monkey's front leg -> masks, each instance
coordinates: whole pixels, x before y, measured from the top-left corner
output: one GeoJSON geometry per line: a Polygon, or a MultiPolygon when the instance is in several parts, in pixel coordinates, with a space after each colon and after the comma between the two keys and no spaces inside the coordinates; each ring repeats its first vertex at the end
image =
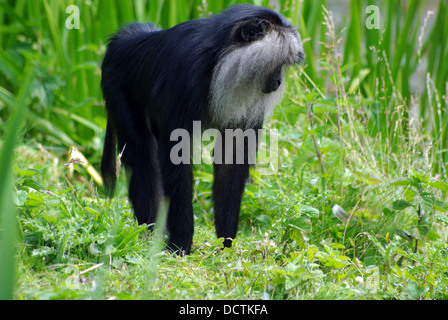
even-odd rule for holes
{"type": "Polygon", "coordinates": [[[213,192],[216,232],[218,238],[224,238],[224,247],[231,247],[232,241],[236,236],[238,225],[241,202],[246,182],[249,176],[249,164],[214,164],[214,179],[213,192]]]}

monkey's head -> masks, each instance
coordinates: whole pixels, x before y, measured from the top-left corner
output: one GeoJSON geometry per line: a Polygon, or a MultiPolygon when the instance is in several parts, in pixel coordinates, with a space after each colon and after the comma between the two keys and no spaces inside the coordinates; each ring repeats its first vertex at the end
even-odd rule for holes
{"type": "Polygon", "coordinates": [[[291,65],[299,63],[304,59],[303,46],[299,34],[289,22],[282,16],[270,9],[248,5],[239,5],[229,8],[214,18],[219,26],[216,32],[216,41],[220,41],[224,45],[213,71],[209,97],[210,111],[212,122],[222,127],[244,126],[248,128],[257,125],[261,125],[265,117],[271,112],[282,96],[284,89],[284,78],[287,70],[291,65]]]}

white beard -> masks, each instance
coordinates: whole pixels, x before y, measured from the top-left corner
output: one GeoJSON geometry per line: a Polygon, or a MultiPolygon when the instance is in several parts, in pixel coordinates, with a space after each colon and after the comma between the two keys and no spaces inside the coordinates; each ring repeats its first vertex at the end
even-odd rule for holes
{"type": "Polygon", "coordinates": [[[214,125],[223,128],[231,128],[244,123],[247,129],[257,125],[261,125],[266,117],[268,117],[282,97],[285,88],[284,79],[288,67],[295,62],[294,58],[298,55],[299,50],[303,50],[302,45],[298,37],[291,33],[273,30],[261,39],[241,48],[231,49],[224,53],[214,70],[210,87],[209,103],[211,120],[214,125]],[[282,72],[282,82],[277,91],[267,94],[262,92],[268,78],[279,65],[283,65],[282,72]]]}

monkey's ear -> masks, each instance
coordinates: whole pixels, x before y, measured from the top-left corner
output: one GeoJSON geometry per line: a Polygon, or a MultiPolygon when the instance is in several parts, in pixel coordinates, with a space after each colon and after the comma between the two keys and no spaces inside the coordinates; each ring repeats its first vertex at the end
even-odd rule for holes
{"type": "Polygon", "coordinates": [[[240,29],[240,35],[242,40],[246,42],[249,42],[257,40],[262,38],[265,34],[267,30],[268,26],[266,22],[265,21],[255,20],[251,20],[247,22],[243,24],[243,25],[240,29]]]}

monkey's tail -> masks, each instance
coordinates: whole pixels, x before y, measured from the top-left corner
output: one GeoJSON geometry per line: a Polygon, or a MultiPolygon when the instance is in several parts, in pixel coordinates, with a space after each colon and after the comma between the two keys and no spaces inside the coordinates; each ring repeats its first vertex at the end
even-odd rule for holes
{"type": "Polygon", "coordinates": [[[112,124],[108,120],[105,139],[102,158],[101,167],[101,171],[103,178],[105,189],[105,193],[107,197],[111,198],[114,196],[116,184],[117,176],[117,171],[116,148],[116,134],[112,124]]]}

